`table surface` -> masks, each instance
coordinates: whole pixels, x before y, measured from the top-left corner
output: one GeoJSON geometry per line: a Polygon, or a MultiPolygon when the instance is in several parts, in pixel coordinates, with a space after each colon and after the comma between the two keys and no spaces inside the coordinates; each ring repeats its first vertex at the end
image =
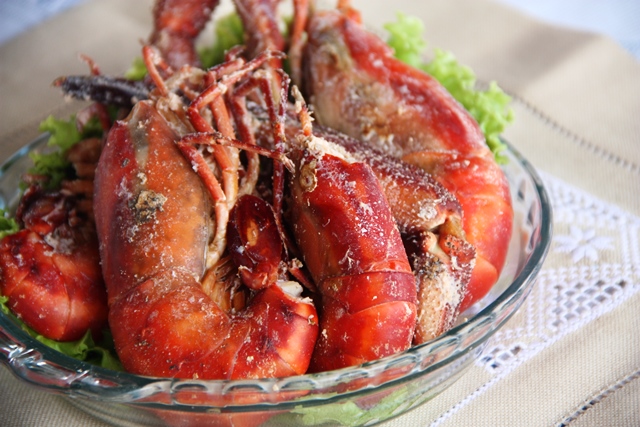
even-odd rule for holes
{"type": "MultiPolygon", "coordinates": [[[[640,141],[640,2],[633,0],[536,0],[394,0],[393,7],[422,17],[432,45],[449,49],[475,70],[481,82],[497,80],[512,98],[516,120],[504,135],[540,171],[554,210],[554,237],[549,255],[525,304],[491,339],[483,353],[464,376],[428,404],[383,425],[387,427],[476,425],[481,426],[549,426],[590,427],[609,425],[628,427],[640,425],[640,318],[637,314],[640,298],[640,141]]],[[[140,47],[127,41],[143,38],[151,0],[59,0],[26,2],[0,1],[0,162],[37,134],[37,123],[49,114],[64,115],[75,110],[50,89],[48,81],[72,69],[86,73],[84,64],[75,64],[75,50],[93,55],[106,73],[125,69],[140,47]]],[[[39,425],[104,427],[110,421],[105,413],[97,418],[70,406],[69,401],[42,391],[36,392],[15,378],[4,367],[0,369],[0,425],[13,426],[39,425]]],[[[364,11],[366,21],[377,27],[389,19],[374,8],[364,11]]],[[[357,6],[376,4],[388,10],[388,1],[354,0],[357,6]]]]}

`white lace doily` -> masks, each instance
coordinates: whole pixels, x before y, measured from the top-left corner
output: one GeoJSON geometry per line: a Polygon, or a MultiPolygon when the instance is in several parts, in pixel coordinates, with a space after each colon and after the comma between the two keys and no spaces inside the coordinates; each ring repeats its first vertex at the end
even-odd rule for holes
{"type": "Polygon", "coordinates": [[[616,308],[640,290],[640,218],[602,201],[549,175],[541,174],[550,198],[553,209],[553,238],[549,253],[530,294],[518,312],[492,338],[475,364],[490,374],[490,380],[462,399],[434,422],[431,426],[437,426],[498,383],[522,364],[556,342],[616,308]]]}

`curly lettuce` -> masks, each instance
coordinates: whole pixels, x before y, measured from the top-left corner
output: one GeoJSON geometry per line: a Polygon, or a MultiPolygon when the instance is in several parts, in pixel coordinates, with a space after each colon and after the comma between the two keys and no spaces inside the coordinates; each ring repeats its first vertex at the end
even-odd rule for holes
{"type": "Polygon", "coordinates": [[[491,82],[486,90],[482,90],[477,87],[476,77],[473,71],[468,67],[459,63],[453,54],[444,50],[436,49],[433,59],[427,63],[424,59],[424,51],[427,45],[423,38],[424,25],[420,19],[401,13],[397,13],[397,21],[385,24],[384,28],[388,31],[389,35],[387,42],[394,50],[395,57],[410,65],[423,70],[438,80],[451,94],[455,99],[463,105],[476,120],[484,134],[488,145],[499,163],[505,163],[505,158],[502,153],[507,146],[501,141],[500,136],[504,130],[514,119],[513,111],[510,107],[511,99],[495,82],[491,82]]]}
{"type": "Polygon", "coordinates": [[[214,43],[209,47],[205,47],[198,52],[203,66],[207,68],[223,62],[225,53],[231,48],[235,46],[244,44],[244,30],[242,22],[238,14],[234,12],[218,19],[215,26],[214,43]]]}
{"type": "Polygon", "coordinates": [[[5,236],[13,234],[17,232],[20,228],[18,222],[14,218],[10,217],[8,212],[3,209],[0,209],[0,239],[4,238],[5,236]]]}
{"type": "Polygon", "coordinates": [[[96,118],[88,122],[82,131],[79,130],[76,123],[75,116],[71,116],[70,120],[60,120],[50,116],[41,122],[39,129],[40,131],[49,133],[48,146],[55,149],[48,153],[43,153],[33,152],[29,154],[35,165],[28,172],[32,174],[49,178],[43,184],[49,189],[54,189],[59,188],[62,180],[73,175],[73,170],[71,164],[67,161],[65,156],[67,151],[75,144],[83,139],[93,136],[101,136],[102,130],[96,118]]]}
{"type": "MultiPolygon", "coordinates": [[[[380,420],[388,419],[398,413],[399,409],[415,406],[431,398],[421,393],[416,393],[415,387],[409,384],[400,387],[383,397],[373,405],[369,402],[363,405],[355,401],[343,401],[317,406],[306,406],[302,404],[292,409],[290,413],[277,416],[273,419],[273,425],[286,426],[305,426],[328,425],[355,426],[374,424],[380,420]]],[[[334,394],[328,394],[324,396],[328,399],[334,396],[334,394]]]]}
{"type": "Polygon", "coordinates": [[[124,73],[124,77],[130,80],[134,80],[139,81],[144,79],[148,73],[146,65],[141,57],[135,57],[129,69],[124,73]]]}

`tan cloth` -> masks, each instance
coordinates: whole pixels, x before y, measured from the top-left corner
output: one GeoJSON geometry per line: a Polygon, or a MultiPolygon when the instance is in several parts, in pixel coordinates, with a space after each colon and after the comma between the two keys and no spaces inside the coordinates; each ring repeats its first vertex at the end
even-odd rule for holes
{"type": "MultiPolygon", "coordinates": [[[[383,425],[393,426],[442,425],[512,426],[601,426],[640,426],[640,318],[637,313],[640,302],[640,273],[631,261],[638,260],[640,199],[640,63],[606,37],[547,26],[488,0],[353,1],[371,27],[380,28],[397,9],[423,18],[430,46],[452,50],[461,62],[473,67],[482,82],[496,80],[513,98],[517,120],[505,135],[544,175],[555,196],[557,213],[555,232],[558,237],[527,305],[505,325],[505,330],[522,333],[522,345],[530,354],[495,374],[479,362],[451,387],[424,406],[383,425]],[[577,289],[601,287],[602,279],[609,287],[601,291],[606,303],[592,305],[594,314],[560,333],[551,326],[534,323],[545,315],[536,309],[557,288],[573,282],[577,289]],[[568,248],[567,237],[599,244],[604,257],[596,262],[586,254],[568,248]],[[597,241],[589,234],[589,226],[596,230],[597,241]],[[538,335],[523,334],[530,326],[538,335]]],[[[106,73],[120,73],[127,69],[149,31],[151,1],[94,1],[70,10],[0,48],[0,161],[37,135],[37,124],[50,113],[63,118],[78,106],[64,103],[57,90],[50,88],[51,80],[63,74],[85,73],[88,68],[76,59],[79,53],[90,55],[106,73]]],[[[0,368],[0,425],[103,426],[103,422],[76,409],[64,399],[30,387],[11,377],[8,369],[0,368]]],[[[489,347],[497,349],[505,336],[497,334],[489,347]]]]}

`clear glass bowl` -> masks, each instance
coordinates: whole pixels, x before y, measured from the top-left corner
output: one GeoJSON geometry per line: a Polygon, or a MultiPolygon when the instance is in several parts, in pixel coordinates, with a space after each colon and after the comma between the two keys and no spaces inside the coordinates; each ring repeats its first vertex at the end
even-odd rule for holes
{"type": "MultiPolygon", "coordinates": [[[[277,379],[247,380],[183,380],[145,377],[101,368],[68,357],[43,345],[29,336],[7,316],[0,312],[0,361],[21,379],[39,388],[67,396],[73,404],[103,420],[116,425],[197,425],[208,424],[265,426],[300,425],[369,425],[404,413],[428,401],[449,386],[464,373],[474,359],[478,357],[490,336],[512,316],[528,295],[548,250],[551,239],[552,211],[543,184],[529,163],[511,147],[507,153],[510,162],[503,167],[510,183],[515,214],[513,235],[504,272],[488,296],[461,315],[458,325],[434,340],[389,357],[362,365],[334,371],[277,379]]],[[[28,152],[43,149],[47,139],[43,136],[13,155],[0,169],[0,207],[11,209],[17,203],[19,196],[18,184],[22,173],[32,165],[28,152]]]]}

